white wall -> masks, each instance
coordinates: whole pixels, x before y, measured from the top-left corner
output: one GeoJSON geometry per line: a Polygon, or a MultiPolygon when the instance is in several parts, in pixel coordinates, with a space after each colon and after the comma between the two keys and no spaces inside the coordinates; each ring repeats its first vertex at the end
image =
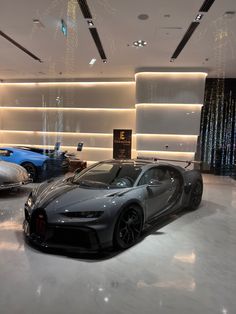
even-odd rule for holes
{"type": "Polygon", "coordinates": [[[197,138],[199,134],[201,113],[201,108],[203,103],[206,74],[197,72],[140,72],[135,75],[136,79],[136,131],[137,135],[136,140],[137,154],[146,157],[154,156],[161,158],[188,160],[194,158],[197,147],[197,138]]]}
{"type": "MultiPolygon", "coordinates": [[[[84,148],[83,152],[79,154],[81,158],[91,161],[112,158],[113,134],[113,129],[117,128],[126,129],[131,129],[135,132],[136,119],[135,114],[135,86],[134,82],[109,82],[87,83],[54,84],[38,83],[24,84],[0,84],[0,103],[1,107],[0,112],[0,140],[2,145],[20,145],[22,144],[42,146],[44,144],[53,146],[56,141],[61,141],[63,148],[74,152],[78,142],[84,142],[84,148]]],[[[133,142],[133,148],[135,148],[135,139],[133,142]]]]}
{"type": "Polygon", "coordinates": [[[80,157],[89,161],[94,161],[112,158],[113,136],[113,129],[133,129],[133,135],[132,156],[158,157],[185,160],[194,159],[199,132],[201,108],[203,101],[206,74],[202,73],[164,72],[142,72],[135,75],[135,82],[111,82],[29,83],[0,83],[0,145],[43,145],[54,146],[55,141],[61,141],[63,148],[69,151],[75,151],[78,142],[84,142],[84,152],[79,153],[80,157]]]}

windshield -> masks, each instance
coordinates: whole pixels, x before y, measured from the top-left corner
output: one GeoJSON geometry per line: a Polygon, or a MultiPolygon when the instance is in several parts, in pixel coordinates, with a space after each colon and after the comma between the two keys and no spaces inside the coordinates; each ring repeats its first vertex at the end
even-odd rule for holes
{"type": "Polygon", "coordinates": [[[109,162],[111,163],[105,162],[107,163],[100,163],[87,171],[77,174],[73,179],[72,183],[81,185],[85,187],[102,188],[125,188],[132,187],[137,178],[141,171],[140,167],[135,165],[132,163],[115,163],[109,162]]]}

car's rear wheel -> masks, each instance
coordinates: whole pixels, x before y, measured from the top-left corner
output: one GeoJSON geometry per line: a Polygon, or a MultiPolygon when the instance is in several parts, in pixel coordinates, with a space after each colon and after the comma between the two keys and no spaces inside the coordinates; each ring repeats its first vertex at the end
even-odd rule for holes
{"type": "Polygon", "coordinates": [[[30,177],[33,181],[34,182],[36,181],[37,177],[37,170],[35,166],[31,163],[30,162],[26,162],[21,165],[26,169],[26,170],[30,176],[30,177]]]}
{"type": "Polygon", "coordinates": [[[199,206],[201,202],[202,198],[203,189],[203,185],[201,181],[199,180],[197,180],[195,184],[193,186],[191,192],[189,204],[188,209],[191,210],[196,210],[199,206]]]}
{"type": "Polygon", "coordinates": [[[115,227],[114,236],[114,245],[119,248],[121,249],[125,249],[135,244],[139,238],[142,231],[143,223],[143,218],[142,211],[138,206],[132,205],[130,205],[124,209],[121,213],[118,219],[115,227]]]}

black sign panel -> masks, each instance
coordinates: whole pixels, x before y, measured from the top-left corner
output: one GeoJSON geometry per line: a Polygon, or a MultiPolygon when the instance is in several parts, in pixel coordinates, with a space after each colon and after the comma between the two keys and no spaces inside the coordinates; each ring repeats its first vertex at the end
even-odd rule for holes
{"type": "Polygon", "coordinates": [[[77,146],[77,151],[82,151],[83,147],[83,142],[79,142],[77,146]]]}
{"type": "Polygon", "coordinates": [[[118,129],[114,129],[113,132],[113,158],[116,159],[131,159],[132,138],[132,130],[126,130],[118,129]]]}

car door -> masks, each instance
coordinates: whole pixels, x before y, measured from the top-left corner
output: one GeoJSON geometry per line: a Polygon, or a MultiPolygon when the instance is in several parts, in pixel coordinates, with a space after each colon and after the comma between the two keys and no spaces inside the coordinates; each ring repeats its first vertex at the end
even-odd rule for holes
{"type": "Polygon", "coordinates": [[[146,214],[147,218],[150,218],[161,213],[167,208],[169,199],[173,193],[173,181],[168,167],[162,166],[155,166],[145,172],[141,178],[138,185],[145,185],[147,190],[146,205],[146,214]]]}

